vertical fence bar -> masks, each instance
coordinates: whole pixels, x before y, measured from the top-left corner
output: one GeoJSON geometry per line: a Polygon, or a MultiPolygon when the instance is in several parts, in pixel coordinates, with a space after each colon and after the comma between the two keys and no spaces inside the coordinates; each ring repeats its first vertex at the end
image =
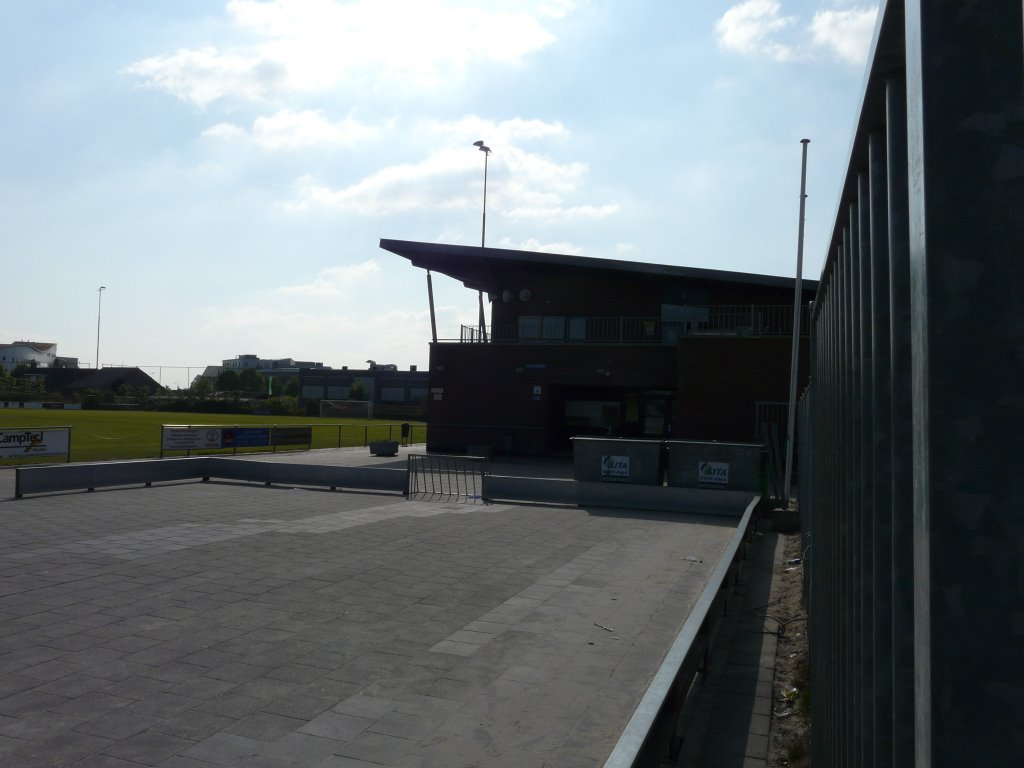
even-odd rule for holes
{"type": "Polygon", "coordinates": [[[891,552],[892,585],[891,589],[893,654],[892,757],[894,766],[913,765],[915,758],[914,729],[913,566],[913,461],[912,457],[911,322],[909,259],[907,124],[906,91],[903,77],[891,77],[885,83],[886,113],[886,154],[888,177],[888,211],[890,351],[892,401],[890,422],[891,436],[890,460],[891,466],[892,528],[891,552]]]}
{"type": "Polygon", "coordinates": [[[889,284],[889,224],[887,190],[886,136],[884,131],[875,131],[868,138],[870,193],[871,290],[870,294],[871,400],[872,418],[870,427],[871,443],[870,489],[872,522],[871,548],[872,644],[873,673],[871,683],[871,751],[868,757],[875,768],[892,768],[892,602],[890,594],[892,586],[891,463],[889,456],[891,449],[891,382],[889,284]]]}
{"type": "Polygon", "coordinates": [[[908,0],[906,15],[910,258],[914,429],[915,658],[917,702],[917,761],[937,767],[1020,762],[1024,729],[1024,555],[1022,521],[1024,486],[1020,479],[1024,329],[1024,215],[1024,119],[1024,9],[1020,0],[987,0],[983,4],[908,0]]]}
{"type": "Polygon", "coordinates": [[[873,362],[871,352],[871,280],[870,193],[868,172],[858,174],[859,305],[858,309],[859,327],[860,375],[858,383],[860,394],[857,406],[860,413],[858,499],[858,513],[860,524],[859,546],[861,554],[856,565],[861,594],[860,609],[861,630],[858,642],[860,649],[860,674],[858,719],[860,723],[857,747],[857,763],[863,766],[873,759],[874,647],[873,641],[874,629],[873,548],[873,519],[871,471],[873,462],[872,416],[872,390],[873,362]]]}

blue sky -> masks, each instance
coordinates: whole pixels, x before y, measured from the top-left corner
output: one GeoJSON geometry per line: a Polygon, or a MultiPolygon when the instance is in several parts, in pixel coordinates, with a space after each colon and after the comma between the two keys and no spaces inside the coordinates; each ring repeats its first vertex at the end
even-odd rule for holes
{"type": "MultiPolygon", "coordinates": [[[[9,0],[0,7],[0,163],[0,248],[4,281],[0,341],[57,342],[59,353],[95,365],[98,286],[103,292],[100,364],[140,365],[167,385],[185,385],[201,366],[246,353],[359,367],[366,361],[427,365],[429,329],[424,273],[377,246],[380,237],[476,245],[480,239],[484,156],[471,144],[482,138],[490,147],[486,245],[789,276],[795,271],[801,138],[810,138],[805,277],[818,277],[846,162],[876,10],[874,4],[833,0],[495,0],[480,3],[439,0],[9,0]]],[[[451,337],[476,320],[476,295],[443,276],[435,281],[440,337],[451,337]]]]}

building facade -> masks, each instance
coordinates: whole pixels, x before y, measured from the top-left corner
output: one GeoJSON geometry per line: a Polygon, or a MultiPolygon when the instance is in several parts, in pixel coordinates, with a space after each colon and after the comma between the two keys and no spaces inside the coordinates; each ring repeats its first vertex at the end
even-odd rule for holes
{"type": "MultiPolygon", "coordinates": [[[[480,323],[460,330],[457,338],[431,338],[427,410],[429,450],[464,451],[470,446],[485,446],[497,452],[543,454],[569,451],[572,436],[585,435],[736,441],[758,440],[761,420],[788,401],[795,281],[791,278],[478,247],[386,240],[380,246],[427,271],[428,299],[432,304],[431,272],[454,277],[479,295],[480,323]]],[[[805,280],[801,306],[812,300],[817,283],[805,280]]],[[[799,382],[806,382],[807,365],[800,365],[799,382]]]]}

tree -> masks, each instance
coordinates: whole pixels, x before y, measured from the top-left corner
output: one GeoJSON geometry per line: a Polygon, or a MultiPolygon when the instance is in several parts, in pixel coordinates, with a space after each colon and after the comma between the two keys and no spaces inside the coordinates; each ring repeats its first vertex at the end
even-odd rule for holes
{"type": "Polygon", "coordinates": [[[238,373],[233,369],[226,369],[217,376],[217,387],[218,391],[237,391],[241,389],[241,381],[238,373]]]}
{"type": "Polygon", "coordinates": [[[355,382],[349,387],[348,399],[354,401],[364,401],[368,400],[366,389],[361,382],[355,382]]]}
{"type": "Polygon", "coordinates": [[[213,392],[213,384],[209,379],[201,376],[197,376],[191,387],[193,393],[196,397],[205,398],[213,392]]]}
{"type": "Polygon", "coordinates": [[[242,371],[238,378],[242,389],[249,394],[256,395],[260,394],[264,391],[265,383],[264,377],[255,369],[247,368],[242,371]]]}

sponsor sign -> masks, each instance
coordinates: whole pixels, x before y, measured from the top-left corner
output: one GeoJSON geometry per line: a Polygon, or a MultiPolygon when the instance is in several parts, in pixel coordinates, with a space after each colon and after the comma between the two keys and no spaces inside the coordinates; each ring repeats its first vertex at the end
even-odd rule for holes
{"type": "Polygon", "coordinates": [[[272,432],[272,441],[274,446],[287,445],[309,445],[312,441],[312,429],[309,425],[305,427],[275,427],[272,432]]]}
{"type": "Polygon", "coordinates": [[[215,427],[177,427],[165,426],[162,431],[162,449],[167,450],[206,450],[222,447],[222,429],[215,427]]]}
{"type": "Polygon", "coordinates": [[[221,443],[224,448],[259,447],[270,446],[270,427],[253,428],[237,427],[237,428],[224,428],[221,443]]]}
{"type": "Polygon", "coordinates": [[[70,433],[68,429],[24,429],[20,430],[0,430],[0,458],[16,458],[28,456],[48,457],[67,456],[69,452],[70,433]]]}
{"type": "Polygon", "coordinates": [[[601,478],[602,482],[628,482],[630,474],[630,456],[624,456],[602,455],[601,458],[601,478]]]}
{"type": "Polygon", "coordinates": [[[707,487],[726,488],[729,484],[729,469],[730,463],[724,462],[698,461],[698,487],[707,487]]]}

